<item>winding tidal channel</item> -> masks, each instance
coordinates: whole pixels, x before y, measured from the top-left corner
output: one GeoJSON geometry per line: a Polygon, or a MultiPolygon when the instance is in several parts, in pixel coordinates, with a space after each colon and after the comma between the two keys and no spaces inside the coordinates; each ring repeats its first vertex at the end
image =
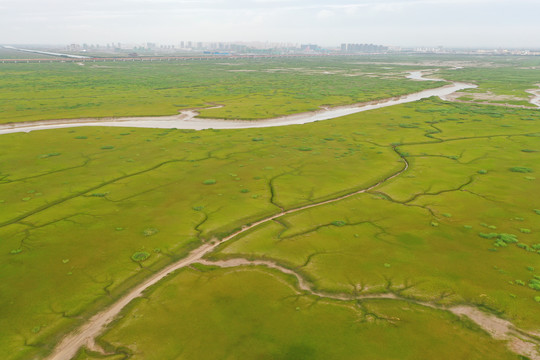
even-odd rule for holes
{"type": "MultiPolygon", "coordinates": [[[[301,124],[331,119],[365,111],[412,102],[433,96],[444,97],[457,91],[476,87],[476,85],[458,82],[452,84],[433,89],[426,90],[397,97],[363,103],[322,109],[316,111],[278,117],[269,119],[253,120],[232,120],[199,118],[197,110],[183,110],[177,115],[153,117],[122,117],[94,119],[90,118],[50,120],[14,123],[0,125],[0,134],[72,127],[97,126],[128,127],[155,128],[168,128],[201,130],[206,129],[236,129],[270,127],[301,124]]],[[[445,80],[423,78],[421,71],[410,72],[408,78],[420,81],[443,81],[445,80]]]]}
{"type": "MultiPolygon", "coordinates": [[[[475,85],[457,82],[437,88],[389,99],[360,104],[324,109],[317,111],[264,120],[246,121],[224,120],[197,118],[198,113],[193,110],[186,110],[175,116],[151,117],[127,117],[103,119],[48,120],[44,121],[0,125],[0,134],[60,128],[90,126],[105,126],[190,129],[200,130],[209,128],[220,129],[232,129],[266,127],[291,125],[331,119],[364,111],[416,101],[433,96],[443,97],[457,91],[476,87],[475,85]]],[[[371,190],[407,171],[410,163],[394,148],[403,163],[403,167],[392,175],[370,186],[336,198],[280,212],[252,223],[244,225],[241,229],[220,240],[215,239],[205,243],[193,251],[186,257],[153,274],[143,282],[133,288],[103,311],[93,316],[80,327],[62,339],[48,358],[50,360],[64,360],[71,359],[81,347],[85,346],[96,351],[101,351],[95,343],[95,339],[133,299],[141,296],[145,290],[175,271],[195,263],[211,263],[202,259],[220,245],[255,227],[285,215],[342,200],[371,190]]],[[[384,298],[410,301],[418,304],[451,312],[459,316],[465,315],[491,334],[495,339],[508,340],[509,347],[514,351],[535,360],[540,358],[535,348],[538,344],[537,338],[540,334],[527,333],[517,329],[509,322],[483,312],[472,306],[462,305],[451,307],[444,307],[430,303],[401,298],[393,293],[374,295],[367,294],[354,297],[348,294],[338,295],[331,295],[313,291],[308,283],[292,270],[267,261],[249,261],[245,259],[235,259],[225,262],[212,263],[221,267],[244,266],[266,266],[296,277],[299,290],[314,296],[332,298],[338,300],[349,301],[357,299],[384,298]]],[[[445,81],[443,80],[423,78],[421,70],[411,73],[408,77],[415,80],[445,81]]]]}

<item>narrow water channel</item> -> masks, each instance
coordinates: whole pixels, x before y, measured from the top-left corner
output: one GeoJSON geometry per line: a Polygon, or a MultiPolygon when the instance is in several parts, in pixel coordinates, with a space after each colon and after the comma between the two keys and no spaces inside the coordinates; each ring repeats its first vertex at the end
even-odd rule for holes
{"type": "MultiPolygon", "coordinates": [[[[191,110],[181,111],[178,115],[155,117],[123,117],[103,119],[77,119],[49,120],[21,123],[4,124],[0,125],[0,134],[5,134],[19,132],[28,132],[38,130],[61,128],[91,126],[135,127],[148,128],[171,128],[200,130],[212,128],[217,129],[236,129],[270,127],[302,124],[336,118],[365,111],[417,101],[434,96],[443,97],[457,91],[476,87],[476,85],[458,82],[448,85],[397,97],[364,103],[330,108],[269,119],[253,120],[230,120],[197,118],[198,112],[191,110]]],[[[414,71],[407,77],[414,80],[431,81],[443,81],[445,80],[423,78],[421,71],[414,71]]]]}

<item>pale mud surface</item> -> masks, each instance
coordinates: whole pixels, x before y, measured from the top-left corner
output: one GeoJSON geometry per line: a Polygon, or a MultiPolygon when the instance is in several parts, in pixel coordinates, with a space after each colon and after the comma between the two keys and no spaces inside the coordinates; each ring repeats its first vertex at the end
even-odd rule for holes
{"type": "MultiPolygon", "coordinates": [[[[48,120],[16,123],[0,124],[0,135],[11,133],[61,128],[93,126],[133,127],[150,128],[168,128],[202,130],[207,129],[234,129],[270,127],[302,124],[331,119],[370,110],[412,102],[435,96],[442,98],[457,91],[477,87],[471,84],[455,82],[449,85],[392,98],[350,105],[326,108],[320,110],[278,117],[270,119],[250,120],[232,120],[199,118],[197,110],[182,110],[179,115],[152,117],[124,117],[95,119],[89,118],[48,120]]],[[[412,72],[408,78],[428,81],[434,79],[422,79],[422,72],[412,72]]]]}
{"type": "MultiPolygon", "coordinates": [[[[540,108],[540,89],[530,89],[532,90],[527,90],[528,93],[532,95],[532,96],[529,101],[531,103],[536,106],[540,108]]],[[[540,84],[538,84],[536,85],[540,87],[540,84]]]]}
{"type": "MultiPolygon", "coordinates": [[[[456,93],[450,94],[444,97],[444,100],[461,103],[485,105],[506,107],[511,108],[532,109],[536,109],[540,107],[540,97],[535,96],[528,98],[522,98],[514,96],[504,95],[497,95],[489,92],[487,93],[456,93]],[[503,103],[503,101],[527,101],[536,107],[531,106],[503,103]],[[460,98],[467,96],[473,97],[473,100],[464,100],[460,98]]],[[[537,95],[530,90],[526,92],[537,95]]]]}
{"type": "Polygon", "coordinates": [[[495,339],[508,341],[508,347],[515,353],[526,356],[532,360],[540,360],[540,351],[539,353],[540,342],[534,332],[529,333],[516,329],[512,323],[506,320],[498,318],[494,315],[486,313],[474,307],[462,305],[449,308],[449,311],[457,315],[462,315],[466,316],[487,332],[495,339]]]}
{"type": "MultiPolygon", "coordinates": [[[[448,101],[464,103],[475,103],[485,105],[491,105],[529,109],[534,109],[534,107],[524,106],[526,105],[520,105],[500,103],[502,101],[528,101],[533,105],[540,108],[540,89],[533,89],[525,91],[533,96],[526,98],[508,95],[498,95],[491,92],[481,93],[476,93],[470,92],[464,93],[460,90],[440,97],[444,100],[448,101]],[[474,99],[472,101],[462,100],[460,98],[468,95],[474,99]],[[475,100],[480,100],[483,102],[475,102],[475,100]],[[497,102],[488,102],[490,101],[499,101],[497,102]]],[[[446,81],[443,79],[437,78],[432,76],[436,73],[438,69],[432,70],[411,71],[410,74],[407,78],[420,81],[446,81]]],[[[454,70],[457,70],[461,67],[455,67],[454,70]]],[[[471,88],[475,88],[478,86],[474,86],[471,88]]]]}

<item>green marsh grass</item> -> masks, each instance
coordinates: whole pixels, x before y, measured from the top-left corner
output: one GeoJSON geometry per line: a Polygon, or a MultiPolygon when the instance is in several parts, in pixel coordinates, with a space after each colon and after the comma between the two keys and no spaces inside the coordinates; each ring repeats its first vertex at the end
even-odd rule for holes
{"type": "Polygon", "coordinates": [[[236,60],[224,64],[222,60],[183,62],[123,62],[87,63],[83,66],[73,63],[6,64],[0,65],[0,85],[2,89],[0,123],[53,119],[91,117],[140,116],[174,115],[181,109],[194,108],[211,108],[220,103],[225,107],[201,110],[202,117],[242,119],[268,118],[301,112],[317,110],[322,106],[343,105],[392,97],[440,86],[438,82],[417,82],[405,79],[406,71],[419,68],[412,66],[396,66],[390,70],[378,65],[345,62],[337,56],[328,58],[287,60],[279,59],[270,59],[258,61],[236,60]]]}
{"type": "MultiPolygon", "coordinates": [[[[523,152],[537,147],[540,130],[538,111],[479,105],[447,103],[437,99],[426,100],[301,126],[262,129],[189,131],[183,130],[100,128],[59,129],[1,136],[2,146],[9,150],[0,154],[0,287],[2,308],[0,350],[9,359],[40,358],[66,333],[148,276],[214,237],[223,237],[242,226],[280,211],[348,194],[371,186],[404,168],[404,156],[410,165],[408,171],[365,194],[285,216],[257,227],[219,248],[213,257],[269,258],[298,271],[322,291],[379,293],[391,291],[403,296],[447,304],[468,303],[498,314],[525,329],[537,329],[540,319],[534,276],[524,265],[539,268],[539,202],[530,195],[540,193],[539,182],[508,170],[517,166],[534,169],[540,161],[540,152],[523,152]],[[477,234],[497,234],[488,240],[477,234]]],[[[216,358],[232,347],[245,357],[295,358],[320,356],[346,358],[361,353],[370,358],[418,358],[428,348],[437,359],[461,350],[466,358],[509,358],[504,346],[448,314],[395,301],[373,301],[366,305],[377,314],[405,319],[396,326],[371,316],[365,324],[365,307],[298,296],[290,279],[266,270],[229,271],[200,269],[181,271],[156,286],[149,299],[137,300],[124,312],[131,315],[113,325],[102,339],[115,347],[129,348],[137,338],[141,345],[130,349],[140,359],[158,348],[157,359],[185,352],[216,358]],[[162,340],[178,332],[191,334],[177,343],[162,340]],[[245,345],[236,340],[253,332],[255,324],[260,331],[245,345]],[[210,335],[216,346],[203,347],[210,335]]],[[[2,122],[85,116],[159,115],[175,113],[182,108],[206,106],[211,102],[226,103],[225,108],[205,110],[203,116],[253,118],[314,109],[323,104],[343,104],[414,91],[435,85],[390,78],[413,67],[360,64],[330,60],[322,65],[337,72],[333,76],[310,71],[313,61],[238,62],[234,68],[255,70],[255,74],[225,71],[232,65],[201,64],[105,64],[106,69],[53,63],[34,70],[43,63],[2,67],[2,86],[9,88],[2,100],[2,122]],[[377,73],[379,78],[348,76],[359,70],[377,73]],[[39,74],[30,98],[21,96],[39,74]],[[264,72],[272,68],[286,68],[277,72],[264,72]]],[[[81,352],[79,359],[93,358],[81,352]]]]}
{"type": "Polygon", "coordinates": [[[138,300],[124,310],[122,319],[113,324],[99,340],[107,349],[128,349],[132,359],[154,359],[179,358],[216,359],[220,358],[243,359],[402,359],[436,358],[441,359],[516,359],[504,348],[504,343],[495,341],[471,323],[444,312],[418,306],[402,301],[374,300],[359,303],[317,299],[308,295],[299,296],[292,280],[279,273],[262,268],[215,269],[207,268],[181,270],[147,294],[146,300],[138,300]]]}

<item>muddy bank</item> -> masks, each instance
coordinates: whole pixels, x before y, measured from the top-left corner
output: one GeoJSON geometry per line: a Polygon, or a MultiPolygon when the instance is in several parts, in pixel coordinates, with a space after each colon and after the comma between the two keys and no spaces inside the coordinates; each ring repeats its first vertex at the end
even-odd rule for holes
{"type": "MultiPolygon", "coordinates": [[[[527,90],[526,92],[532,95],[532,96],[529,101],[532,104],[539,108],[540,108],[540,89],[530,89],[532,90],[527,90]]],[[[538,84],[536,85],[540,87],[540,84],[538,84]]]]}

